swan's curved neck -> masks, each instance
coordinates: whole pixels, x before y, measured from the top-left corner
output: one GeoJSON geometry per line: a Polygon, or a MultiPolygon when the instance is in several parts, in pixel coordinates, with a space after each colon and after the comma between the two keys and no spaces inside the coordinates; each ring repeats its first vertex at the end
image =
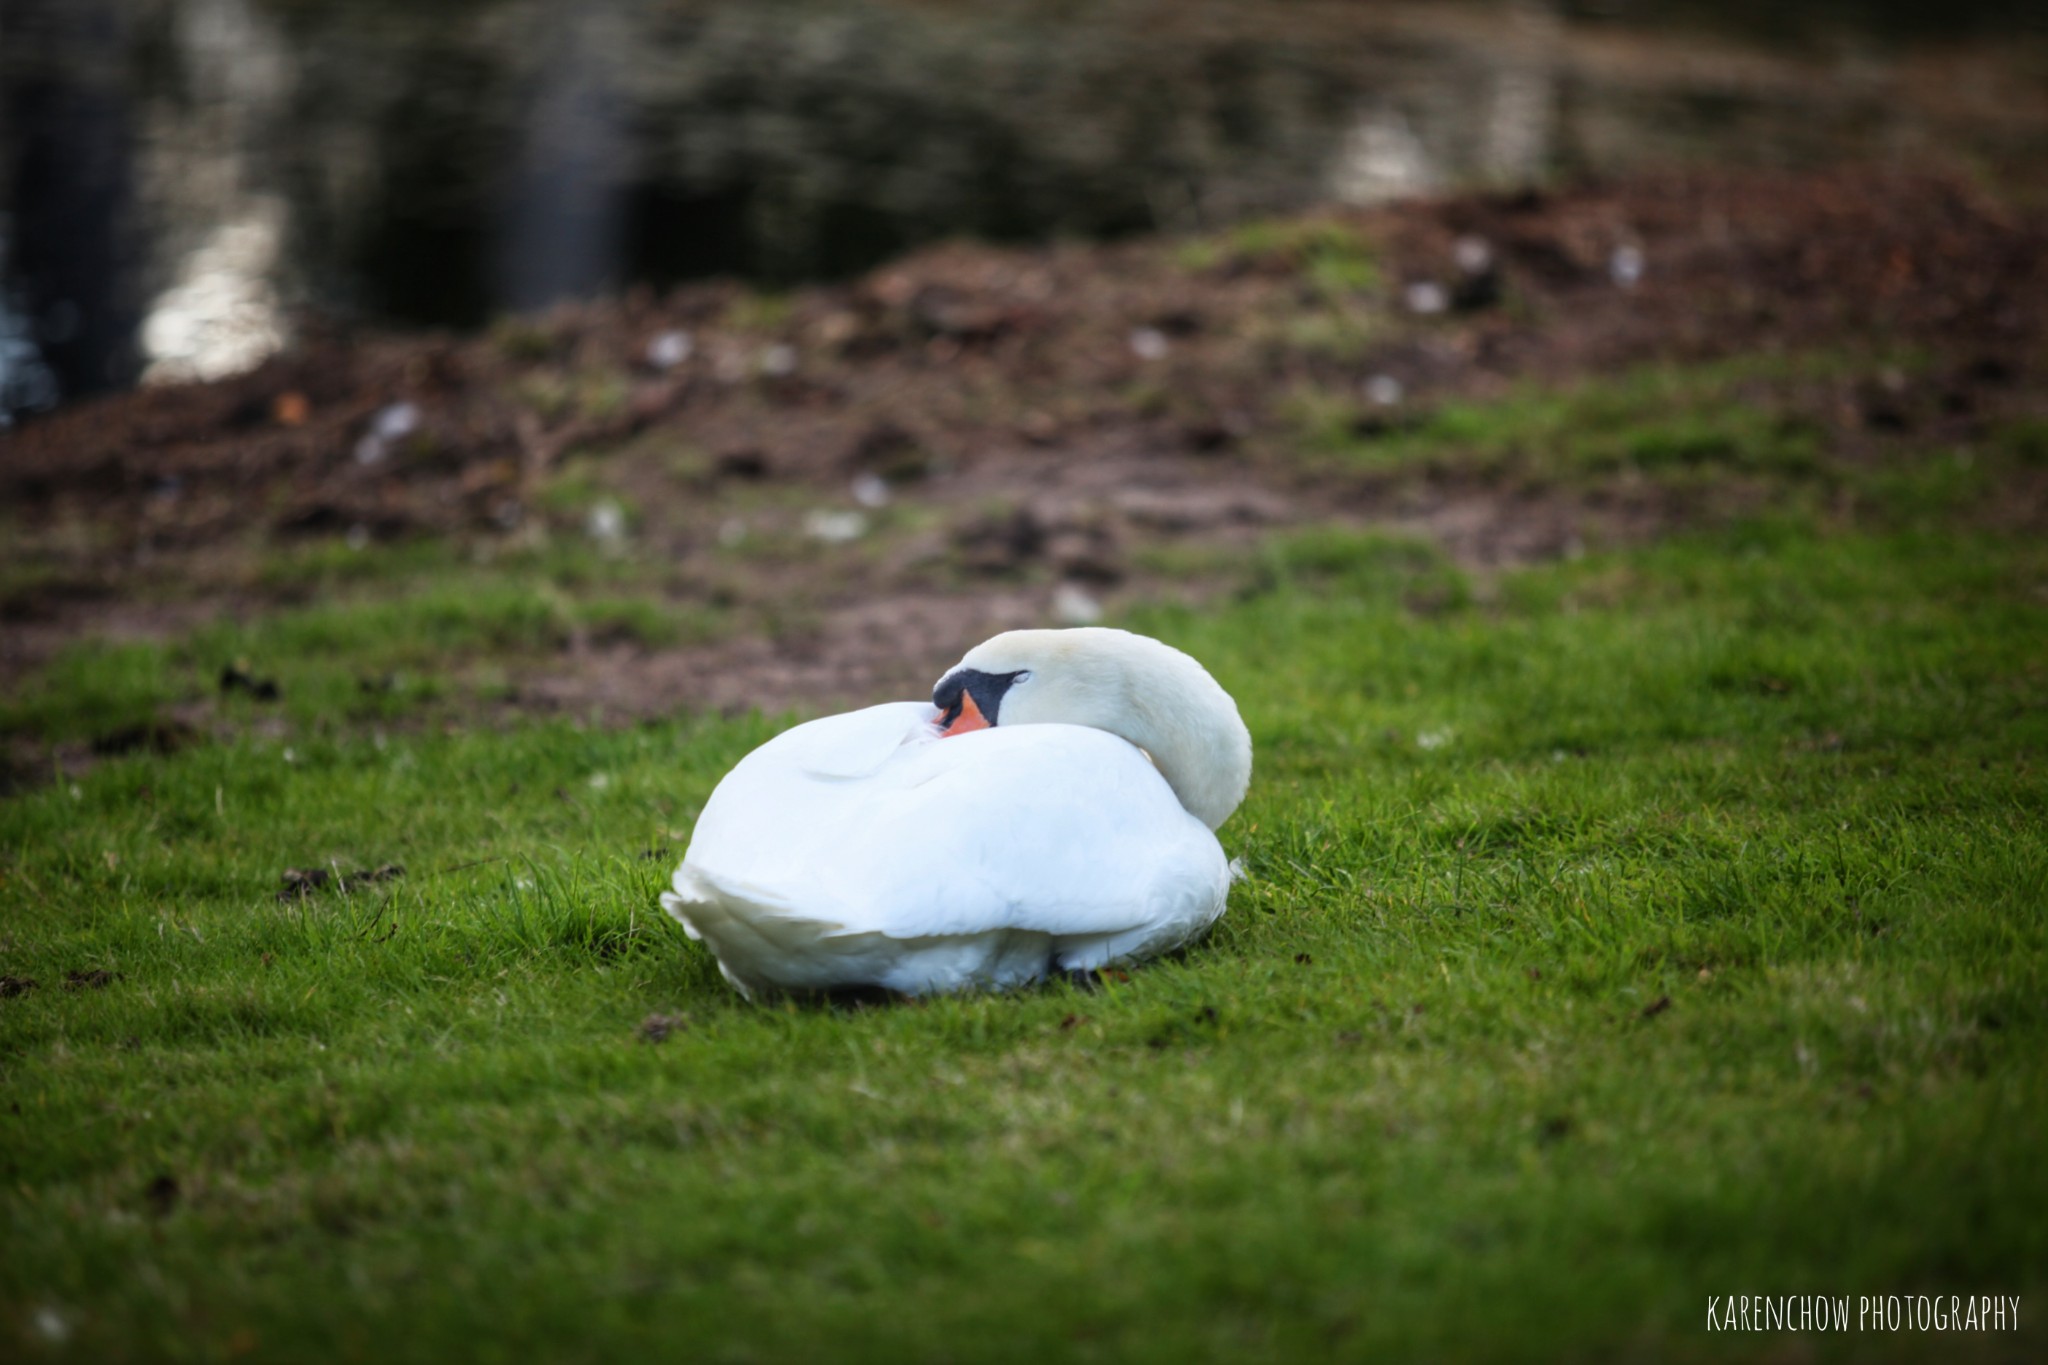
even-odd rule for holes
{"type": "Polygon", "coordinates": [[[1137,692],[1129,698],[1120,724],[1106,726],[1145,751],[1186,808],[1213,830],[1222,824],[1241,802],[1248,787],[1251,770],[1251,743],[1233,702],[1211,681],[1214,698],[1164,689],[1137,692]]]}
{"type": "Polygon", "coordinates": [[[1021,632],[998,642],[1034,634],[1036,685],[1018,688],[1004,706],[999,724],[1061,722],[1087,725],[1113,732],[1145,751],[1186,809],[1214,830],[1240,805],[1249,783],[1252,763],[1251,739],[1229,694],[1191,657],[1158,641],[1116,630],[1086,628],[1066,631],[1021,632]]]}

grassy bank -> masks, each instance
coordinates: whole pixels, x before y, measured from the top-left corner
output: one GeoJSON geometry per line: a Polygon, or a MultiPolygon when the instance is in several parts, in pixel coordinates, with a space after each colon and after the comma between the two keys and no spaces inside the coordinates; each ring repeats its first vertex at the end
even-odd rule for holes
{"type": "MultiPolygon", "coordinates": [[[[403,693],[344,723],[297,711],[230,742],[115,758],[0,804],[0,1167],[0,1338],[28,1357],[232,1359],[1095,1359],[1772,1355],[2016,1359],[2043,1344],[2033,1311],[2048,1283],[2048,1050],[2047,550],[1944,529],[1830,536],[1753,523],[1475,583],[1416,545],[1333,533],[1275,541],[1227,607],[1144,611],[1126,621],[1197,653],[1239,698],[1259,747],[1253,796],[1222,833],[1250,872],[1208,944],[1108,985],[851,1012],[743,1006],[653,902],[711,783],[775,723],[703,717],[608,731],[555,720],[480,732],[409,719],[403,693]],[[2019,1293],[2021,1336],[1709,1337],[1710,1294],[2019,1293]],[[283,870],[318,866],[343,880],[280,900],[283,870]]],[[[340,699],[383,638],[329,603],[266,634],[267,665],[340,699]]],[[[207,664],[174,650],[71,655],[65,690],[143,707],[207,664]]]]}

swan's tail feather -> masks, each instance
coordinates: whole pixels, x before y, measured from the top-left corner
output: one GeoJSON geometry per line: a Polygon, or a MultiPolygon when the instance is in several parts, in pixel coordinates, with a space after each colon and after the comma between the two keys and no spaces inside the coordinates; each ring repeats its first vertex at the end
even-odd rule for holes
{"type": "Polygon", "coordinates": [[[951,991],[982,985],[1006,988],[1043,977],[1053,938],[1041,930],[1012,929],[1001,933],[947,934],[897,938],[809,915],[776,896],[685,864],[675,875],[676,890],[660,897],[665,910],[712,950],[725,977],[750,998],[775,991],[826,992],[859,984],[911,994],[951,991]]]}
{"type": "Polygon", "coordinates": [[[788,980],[792,967],[801,978],[805,964],[814,964],[823,977],[838,954],[825,942],[845,930],[843,925],[802,913],[781,898],[730,879],[715,879],[685,862],[674,875],[675,890],[660,897],[664,910],[681,923],[690,937],[704,941],[713,951],[725,976],[750,997],[758,991],[783,986],[809,987],[809,983],[788,980]],[[761,969],[774,965],[773,973],[761,969]]]}

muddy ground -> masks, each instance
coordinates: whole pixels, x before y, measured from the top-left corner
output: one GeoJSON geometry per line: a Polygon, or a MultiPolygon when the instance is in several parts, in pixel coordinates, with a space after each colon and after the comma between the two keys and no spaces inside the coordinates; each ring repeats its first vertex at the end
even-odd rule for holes
{"type": "MultiPolygon", "coordinates": [[[[165,633],[302,599],[261,572],[269,557],[325,542],[368,556],[438,537],[476,558],[556,537],[642,565],[636,590],[721,612],[731,626],[693,644],[578,637],[523,677],[506,706],[638,716],[684,708],[822,705],[917,692],[965,647],[998,627],[1087,619],[1096,606],[1220,591],[1247,549],[1275,529],[1329,521],[1425,535],[1479,573],[1757,510],[1775,490],[1733,476],[1716,492],[1644,479],[1546,479],[1444,459],[1381,463],[1355,454],[1422,428],[1441,405],[1599,379],[1646,365],[1762,355],[1855,357],[1787,397],[1847,460],[1940,449],[2042,411],[2048,224],[1986,186],[1876,169],[1815,176],[1703,173],[1505,196],[1471,196],[1256,226],[1199,238],[1015,250],[960,244],[927,250],[849,284],[766,297],[726,283],[565,308],[470,337],[353,335],[311,323],[293,352],[230,382],[132,392],[68,409],[0,437],[5,572],[0,588],[0,687],[15,688],[71,641],[165,633]],[[1304,411],[1336,415],[1351,456],[1317,454],[1304,411]]],[[[2048,529],[2048,500],[2038,468],[1993,499],[1983,515],[2005,527],[2048,529]]]]}

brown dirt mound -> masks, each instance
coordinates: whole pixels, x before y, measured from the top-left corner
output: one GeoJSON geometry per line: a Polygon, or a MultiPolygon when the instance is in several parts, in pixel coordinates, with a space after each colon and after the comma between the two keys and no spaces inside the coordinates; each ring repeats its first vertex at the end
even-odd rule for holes
{"type": "MultiPolygon", "coordinates": [[[[1419,528],[1474,565],[1521,561],[1682,523],[1689,508],[1653,491],[1539,489],[1449,477],[1389,478],[1300,460],[1288,395],[1395,381],[1404,411],[1663,360],[1688,362],[1762,351],[1913,350],[1945,356],[1939,411],[1966,422],[2037,388],[2048,293],[2048,230],[1956,180],[1870,170],[1820,175],[1698,174],[1336,214],[1200,240],[1010,249],[957,244],[925,251],[854,282],[767,300],[722,283],[567,308],[470,338],[354,336],[318,331],[259,371],[222,383],[130,392],[55,413],[10,436],[0,459],[0,497],[21,527],[89,527],[65,568],[0,601],[15,629],[0,672],[17,677],[68,638],[128,621],[135,583],[218,585],[220,557],[304,536],[504,538],[547,516],[547,488],[571,457],[599,453],[683,592],[720,592],[707,565],[739,509],[786,495],[843,506],[856,479],[923,507],[928,529],[856,560],[758,559],[743,599],[805,602],[805,621],[692,650],[653,651],[581,641],[560,669],[522,685],[520,704],[625,710],[839,700],[911,686],[987,628],[1044,619],[1052,583],[1099,595],[1186,587],[1136,551],[1157,543],[1244,545],[1274,526],[1333,519],[1419,528]],[[1350,274],[1322,274],[1329,242],[1350,253],[1350,274]]],[[[1883,395],[1841,415],[1849,428],[1884,424],[1883,395]]]]}

